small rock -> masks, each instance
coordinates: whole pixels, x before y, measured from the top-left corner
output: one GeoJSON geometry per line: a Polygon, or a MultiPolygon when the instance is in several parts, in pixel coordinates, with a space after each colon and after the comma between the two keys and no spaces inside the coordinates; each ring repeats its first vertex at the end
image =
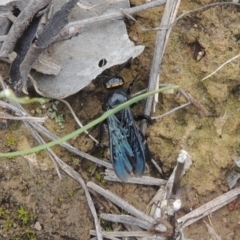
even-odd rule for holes
{"type": "Polygon", "coordinates": [[[240,158],[239,158],[235,160],[236,165],[240,168],[240,158]]]}
{"type": "Polygon", "coordinates": [[[39,231],[43,228],[42,227],[41,224],[37,221],[34,226],[35,229],[39,231]]]}

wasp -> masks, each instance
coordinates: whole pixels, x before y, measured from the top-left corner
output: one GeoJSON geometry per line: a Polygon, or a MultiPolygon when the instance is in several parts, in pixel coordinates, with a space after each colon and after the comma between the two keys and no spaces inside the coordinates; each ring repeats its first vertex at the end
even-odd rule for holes
{"type": "MultiPolygon", "coordinates": [[[[131,173],[139,177],[143,175],[145,169],[145,165],[146,161],[149,156],[149,152],[147,144],[142,134],[135,124],[134,117],[131,111],[130,107],[126,107],[126,108],[111,116],[107,118],[107,122],[109,137],[109,143],[110,149],[111,159],[113,166],[114,171],[120,180],[125,182],[129,177],[131,173]]],[[[106,111],[114,108],[130,99],[130,93],[132,88],[131,85],[126,92],[123,88],[124,80],[119,74],[120,72],[131,59],[129,59],[120,69],[116,75],[107,77],[105,83],[105,87],[110,90],[106,97],[105,102],[103,105],[103,110],[106,111]]],[[[149,120],[148,116],[142,116],[140,117],[149,120]]]]}

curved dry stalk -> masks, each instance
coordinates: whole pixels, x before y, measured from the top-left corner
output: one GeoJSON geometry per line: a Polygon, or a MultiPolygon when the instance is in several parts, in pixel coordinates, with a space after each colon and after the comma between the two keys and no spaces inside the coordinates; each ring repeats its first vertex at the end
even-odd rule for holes
{"type": "Polygon", "coordinates": [[[194,12],[201,11],[207,8],[208,8],[220,5],[233,5],[240,6],[240,3],[232,2],[217,2],[215,3],[207,4],[201,7],[191,10],[186,11],[177,17],[173,23],[171,24],[174,24],[180,19],[184,17],[184,16],[194,12]]]}
{"type": "MultiPolygon", "coordinates": [[[[81,122],[76,115],[74,111],[70,105],[67,101],[62,99],[56,98],[56,100],[60,101],[66,105],[70,111],[73,116],[73,117],[78,125],[80,126],[78,127],[83,127],[82,123],[81,122]]],[[[44,96],[44,93],[39,90],[37,82],[33,79],[33,78],[29,73],[29,77],[33,85],[36,92],[41,95],[44,96]]],[[[85,131],[85,134],[89,136],[96,144],[99,144],[99,141],[92,136],[88,131],[85,131]]]]}
{"type": "Polygon", "coordinates": [[[163,114],[158,116],[151,117],[151,119],[155,120],[160,119],[172,113],[188,106],[191,105],[191,102],[187,102],[187,103],[181,105],[163,114]]]}
{"type": "MultiPolygon", "coordinates": [[[[79,127],[83,127],[83,125],[78,118],[70,105],[66,100],[60,99],[56,99],[64,103],[69,109],[75,120],[79,126],[79,127]]],[[[99,144],[99,141],[95,138],[94,138],[86,129],[85,134],[91,138],[96,144],[99,144]]]]}
{"type": "Polygon", "coordinates": [[[201,81],[203,81],[209,78],[216,73],[223,67],[227,64],[236,59],[240,57],[240,54],[237,55],[230,59],[225,62],[221,65],[214,71],[210,74],[202,79],[201,81]]]}

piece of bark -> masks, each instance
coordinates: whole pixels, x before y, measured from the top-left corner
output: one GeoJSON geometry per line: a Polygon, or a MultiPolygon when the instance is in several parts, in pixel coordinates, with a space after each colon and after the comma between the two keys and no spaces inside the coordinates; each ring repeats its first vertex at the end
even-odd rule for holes
{"type": "Polygon", "coordinates": [[[30,0],[28,4],[19,15],[17,19],[12,26],[8,34],[7,38],[2,46],[0,53],[0,57],[7,57],[8,54],[12,52],[18,40],[29,25],[34,17],[38,12],[46,7],[50,4],[52,0],[30,0]]]}
{"type": "Polygon", "coordinates": [[[17,42],[15,46],[14,50],[17,54],[16,58],[13,61],[10,68],[10,83],[13,88],[18,89],[19,80],[21,77],[20,66],[26,56],[27,53],[35,37],[39,22],[40,22],[41,17],[34,17],[31,23],[25,30],[22,35],[17,42]]]}
{"type": "Polygon", "coordinates": [[[43,51],[53,43],[56,41],[56,36],[58,36],[58,34],[62,29],[68,22],[68,16],[71,10],[76,4],[79,0],[70,0],[70,1],[63,5],[61,9],[54,14],[47,24],[43,29],[42,32],[39,33],[38,38],[31,46],[20,66],[21,77],[19,83],[14,87],[18,90],[22,90],[22,91],[27,94],[27,83],[28,75],[31,69],[33,64],[35,61],[43,51]]]}

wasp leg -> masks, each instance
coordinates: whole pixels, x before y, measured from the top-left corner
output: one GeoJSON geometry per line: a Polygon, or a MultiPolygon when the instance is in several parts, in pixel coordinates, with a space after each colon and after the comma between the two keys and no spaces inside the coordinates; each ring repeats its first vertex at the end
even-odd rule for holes
{"type": "Polygon", "coordinates": [[[149,125],[151,125],[156,121],[149,116],[150,115],[141,114],[140,115],[134,116],[134,119],[135,121],[146,120],[149,125]]]}
{"type": "Polygon", "coordinates": [[[127,61],[120,66],[116,75],[118,76],[123,69],[125,68],[129,68],[131,65],[132,57],[130,57],[127,61]]]}
{"type": "Polygon", "coordinates": [[[132,81],[129,85],[129,86],[126,92],[127,92],[128,95],[130,95],[132,91],[133,86],[135,81],[139,79],[139,75],[137,75],[132,81]]]}
{"type": "Polygon", "coordinates": [[[98,138],[97,138],[99,142],[98,145],[102,146],[102,144],[101,144],[103,139],[104,131],[104,124],[107,124],[105,122],[101,122],[99,125],[99,133],[98,138]]]}

